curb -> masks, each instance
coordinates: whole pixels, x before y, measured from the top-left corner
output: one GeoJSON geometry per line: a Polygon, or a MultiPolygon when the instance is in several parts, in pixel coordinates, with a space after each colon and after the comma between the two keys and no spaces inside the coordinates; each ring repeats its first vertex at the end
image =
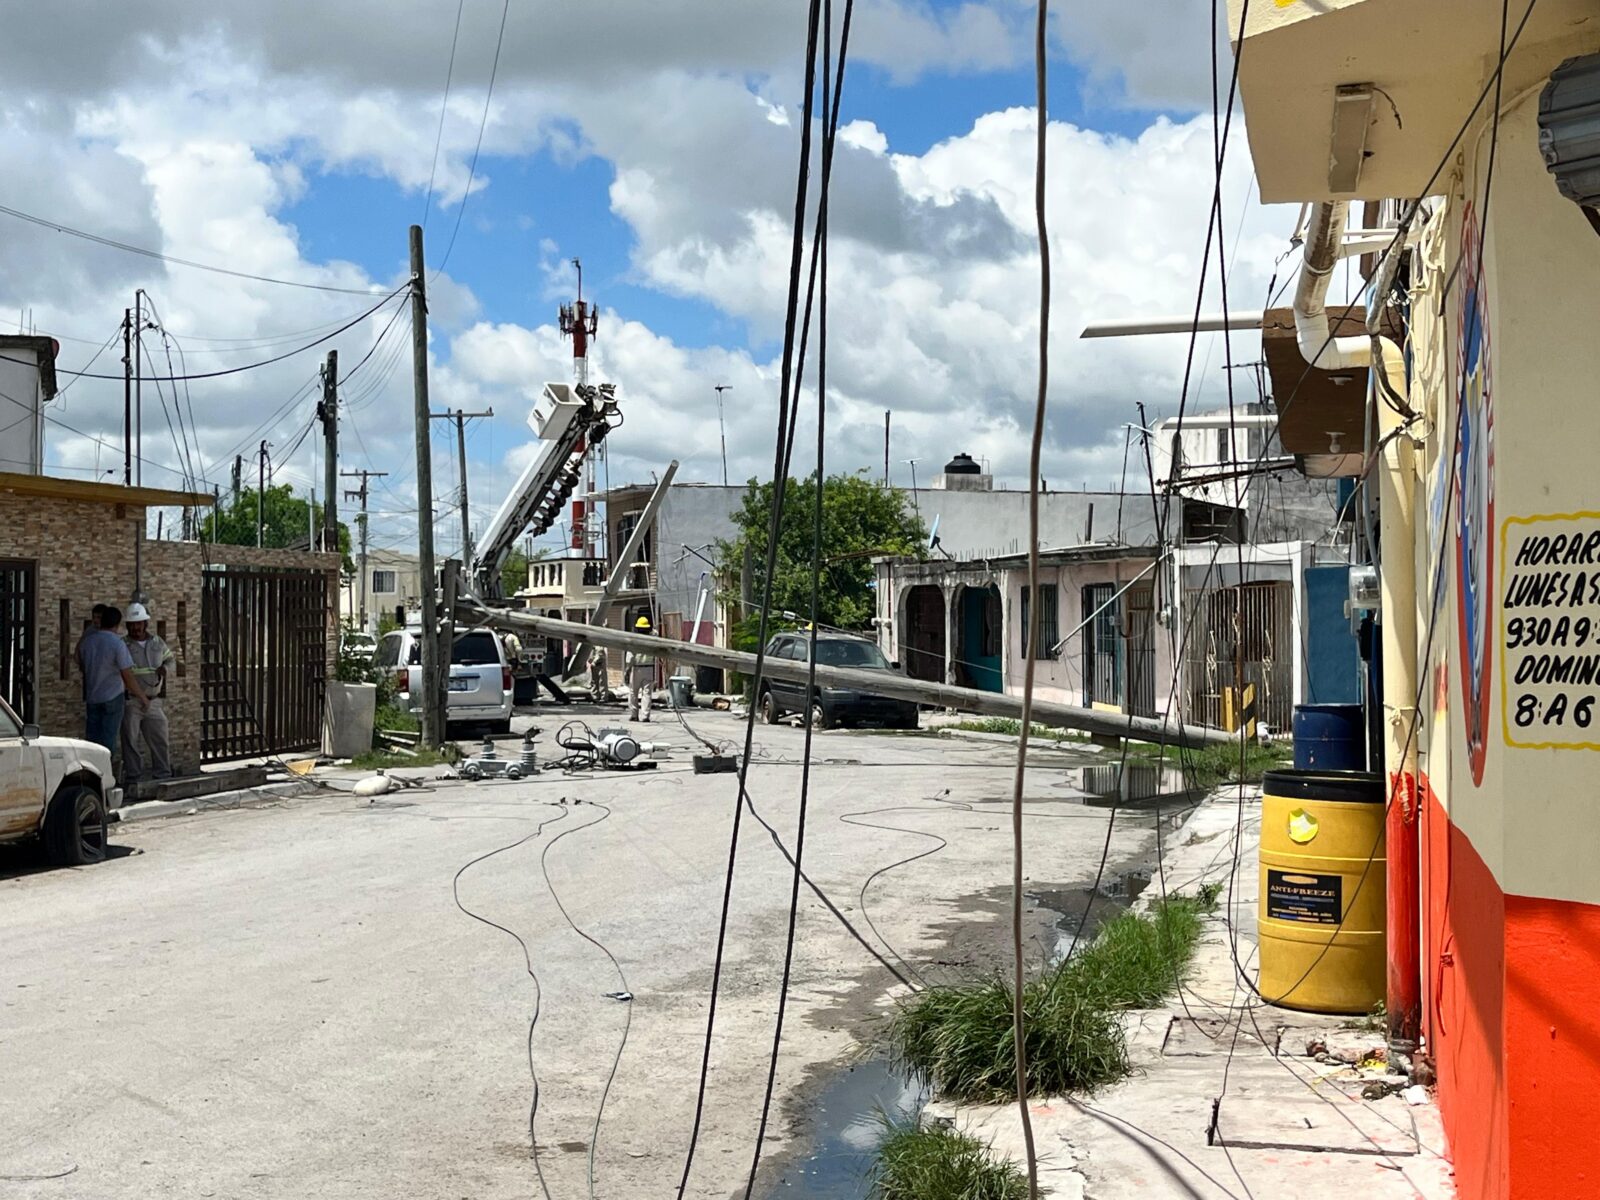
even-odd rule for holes
{"type": "Polygon", "coordinates": [[[124,805],[117,813],[117,824],[126,824],[167,817],[193,815],[206,808],[237,808],[284,797],[311,793],[317,790],[314,784],[298,780],[293,780],[181,800],[138,802],[124,805]]]}

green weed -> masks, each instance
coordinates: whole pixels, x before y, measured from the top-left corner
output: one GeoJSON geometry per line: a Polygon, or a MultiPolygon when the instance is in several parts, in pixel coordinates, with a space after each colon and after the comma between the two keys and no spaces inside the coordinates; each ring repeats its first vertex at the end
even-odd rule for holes
{"type": "Polygon", "coordinates": [[[879,1151],[871,1179],[873,1200],[1026,1200],[1028,1189],[1026,1176],[1009,1160],[995,1160],[980,1140],[952,1129],[911,1123],[891,1125],[879,1151]]]}
{"type": "MultiPolygon", "coordinates": [[[[1089,945],[1025,983],[1023,993],[1029,1094],[1044,1095],[1092,1090],[1126,1075],[1130,1068],[1120,1011],[1153,1006],[1174,989],[1190,962],[1203,930],[1203,904],[1191,898],[1171,898],[1153,905],[1148,913],[1123,913],[1104,924],[1089,945]]],[[[891,1022],[887,1035],[891,1053],[902,1068],[923,1074],[943,1095],[962,1100],[997,1101],[1016,1094],[1011,985],[1005,978],[995,978],[927,988],[908,1001],[891,1022]]]]}

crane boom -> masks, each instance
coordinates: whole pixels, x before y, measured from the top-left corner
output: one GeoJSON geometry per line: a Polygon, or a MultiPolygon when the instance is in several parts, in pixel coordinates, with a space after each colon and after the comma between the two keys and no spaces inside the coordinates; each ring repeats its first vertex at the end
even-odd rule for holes
{"type": "Polygon", "coordinates": [[[586,447],[600,443],[610,429],[617,411],[613,385],[588,386],[547,383],[528,420],[542,445],[500,507],[482,536],[470,569],[475,594],[482,600],[502,599],[501,567],[526,529],[539,537],[554,524],[581,477],[580,466],[586,447]]]}

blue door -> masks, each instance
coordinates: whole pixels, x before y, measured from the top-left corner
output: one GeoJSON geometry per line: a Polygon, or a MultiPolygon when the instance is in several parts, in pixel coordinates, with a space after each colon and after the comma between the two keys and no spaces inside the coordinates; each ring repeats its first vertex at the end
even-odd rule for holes
{"type": "Polygon", "coordinates": [[[998,693],[1002,691],[1001,649],[1002,641],[1000,596],[997,588],[989,586],[964,588],[960,601],[960,642],[959,665],[968,685],[976,689],[998,693]]]}

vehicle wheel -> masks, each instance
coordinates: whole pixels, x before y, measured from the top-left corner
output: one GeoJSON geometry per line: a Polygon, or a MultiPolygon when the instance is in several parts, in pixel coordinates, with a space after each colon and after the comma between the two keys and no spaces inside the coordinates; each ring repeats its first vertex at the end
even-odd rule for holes
{"type": "Polygon", "coordinates": [[[914,713],[907,717],[897,718],[891,725],[892,728],[907,730],[918,730],[920,723],[919,714],[914,713]]]}
{"type": "Polygon", "coordinates": [[[491,732],[504,735],[511,733],[511,720],[509,717],[504,719],[496,721],[490,723],[491,732]]]}
{"type": "Polygon", "coordinates": [[[830,711],[821,702],[815,702],[812,707],[812,724],[814,728],[823,730],[832,729],[836,723],[830,711]]]}
{"type": "Polygon", "coordinates": [[[44,826],[44,838],[49,859],[56,865],[73,866],[100,862],[105,858],[107,814],[102,797],[93,789],[79,785],[69,785],[61,790],[51,803],[44,826]]]}
{"type": "Polygon", "coordinates": [[[782,711],[778,706],[773,695],[770,690],[763,692],[760,700],[759,709],[762,722],[767,725],[775,725],[782,716],[782,711]]]}

